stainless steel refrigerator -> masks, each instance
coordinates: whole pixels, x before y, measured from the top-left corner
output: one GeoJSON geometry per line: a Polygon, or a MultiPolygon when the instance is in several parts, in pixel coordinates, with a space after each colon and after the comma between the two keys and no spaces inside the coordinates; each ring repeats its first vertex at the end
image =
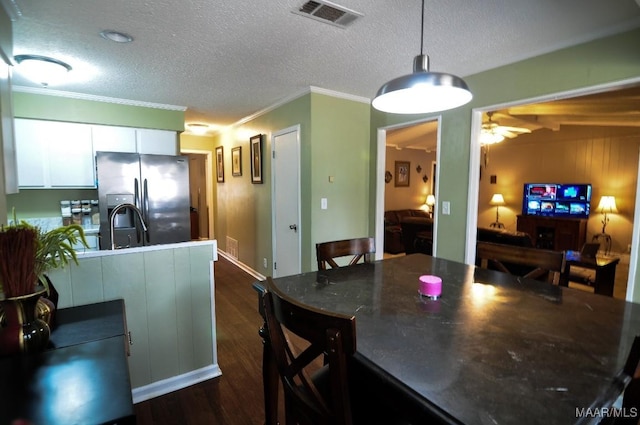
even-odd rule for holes
{"type": "Polygon", "coordinates": [[[114,247],[119,248],[182,242],[190,240],[189,165],[187,157],[113,152],[96,152],[96,156],[100,218],[100,249],[112,249],[111,233],[113,232],[114,247]],[[111,221],[111,213],[118,204],[133,204],[136,208],[119,208],[111,221]],[[140,218],[144,220],[147,231],[143,230],[140,218]]]}

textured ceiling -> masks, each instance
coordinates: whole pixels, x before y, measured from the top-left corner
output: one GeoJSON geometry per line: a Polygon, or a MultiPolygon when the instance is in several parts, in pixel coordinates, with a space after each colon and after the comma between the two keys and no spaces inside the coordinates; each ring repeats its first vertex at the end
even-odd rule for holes
{"type": "MultiPolygon", "coordinates": [[[[411,72],[413,57],[420,52],[420,0],[400,1],[341,0],[337,3],[364,15],[345,29],[290,13],[305,2],[290,0],[255,1],[251,0],[161,0],[157,1],[125,0],[0,0],[14,15],[14,54],[34,54],[54,57],[71,64],[78,79],[46,90],[52,90],[186,107],[186,121],[228,125],[314,86],[370,99],[386,80],[411,72]],[[100,37],[99,32],[105,29],[119,30],[134,36],[134,43],[116,44],[100,37]]],[[[431,59],[431,70],[449,72],[462,77],[543,53],[640,26],[640,8],[635,0],[426,0],[424,49],[431,59]]],[[[35,87],[14,72],[14,86],[35,87]]]]}

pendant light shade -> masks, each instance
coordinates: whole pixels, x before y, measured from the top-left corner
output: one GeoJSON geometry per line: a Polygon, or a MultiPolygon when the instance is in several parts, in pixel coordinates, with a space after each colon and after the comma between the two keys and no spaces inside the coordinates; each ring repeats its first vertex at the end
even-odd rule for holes
{"type": "Polygon", "coordinates": [[[452,74],[429,71],[429,57],[423,54],[424,22],[424,0],[422,0],[421,54],[414,58],[413,73],[396,78],[383,85],[378,91],[372,103],[374,108],[384,112],[403,114],[411,114],[430,113],[452,109],[464,105],[472,99],[472,95],[466,83],[460,78],[452,74]]]}

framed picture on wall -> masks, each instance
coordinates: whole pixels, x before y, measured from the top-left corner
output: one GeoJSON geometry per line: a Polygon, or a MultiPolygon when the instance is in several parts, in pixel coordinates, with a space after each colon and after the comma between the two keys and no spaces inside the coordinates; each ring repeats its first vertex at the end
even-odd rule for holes
{"type": "Polygon", "coordinates": [[[395,187],[410,187],[410,161],[395,161],[395,187]]]}
{"type": "Polygon", "coordinates": [[[263,183],[262,164],[262,145],[263,135],[259,134],[250,138],[251,176],[251,183],[263,183]]]}
{"type": "Polygon", "coordinates": [[[224,182],[224,163],[223,148],[222,146],[215,148],[216,156],[216,170],[217,182],[224,182]]]}
{"type": "Polygon", "coordinates": [[[236,177],[238,176],[242,176],[242,166],[241,147],[234,147],[236,148],[232,148],[232,176],[236,177]]]}

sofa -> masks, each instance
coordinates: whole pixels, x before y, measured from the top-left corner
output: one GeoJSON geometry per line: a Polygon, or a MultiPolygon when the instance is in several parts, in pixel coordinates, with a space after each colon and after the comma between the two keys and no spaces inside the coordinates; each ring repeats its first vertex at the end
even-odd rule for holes
{"type": "Polygon", "coordinates": [[[533,247],[533,241],[531,237],[528,233],[516,231],[510,231],[505,229],[493,228],[483,228],[479,227],[477,230],[477,241],[497,243],[525,247],[533,247]]]}
{"type": "Polygon", "coordinates": [[[408,239],[403,236],[402,222],[407,220],[410,222],[418,223],[422,222],[427,227],[432,228],[433,221],[430,217],[428,212],[417,209],[404,209],[400,210],[393,210],[385,211],[384,218],[384,251],[388,253],[395,254],[406,252],[405,247],[405,240],[409,240],[413,241],[413,239],[408,239]]]}

